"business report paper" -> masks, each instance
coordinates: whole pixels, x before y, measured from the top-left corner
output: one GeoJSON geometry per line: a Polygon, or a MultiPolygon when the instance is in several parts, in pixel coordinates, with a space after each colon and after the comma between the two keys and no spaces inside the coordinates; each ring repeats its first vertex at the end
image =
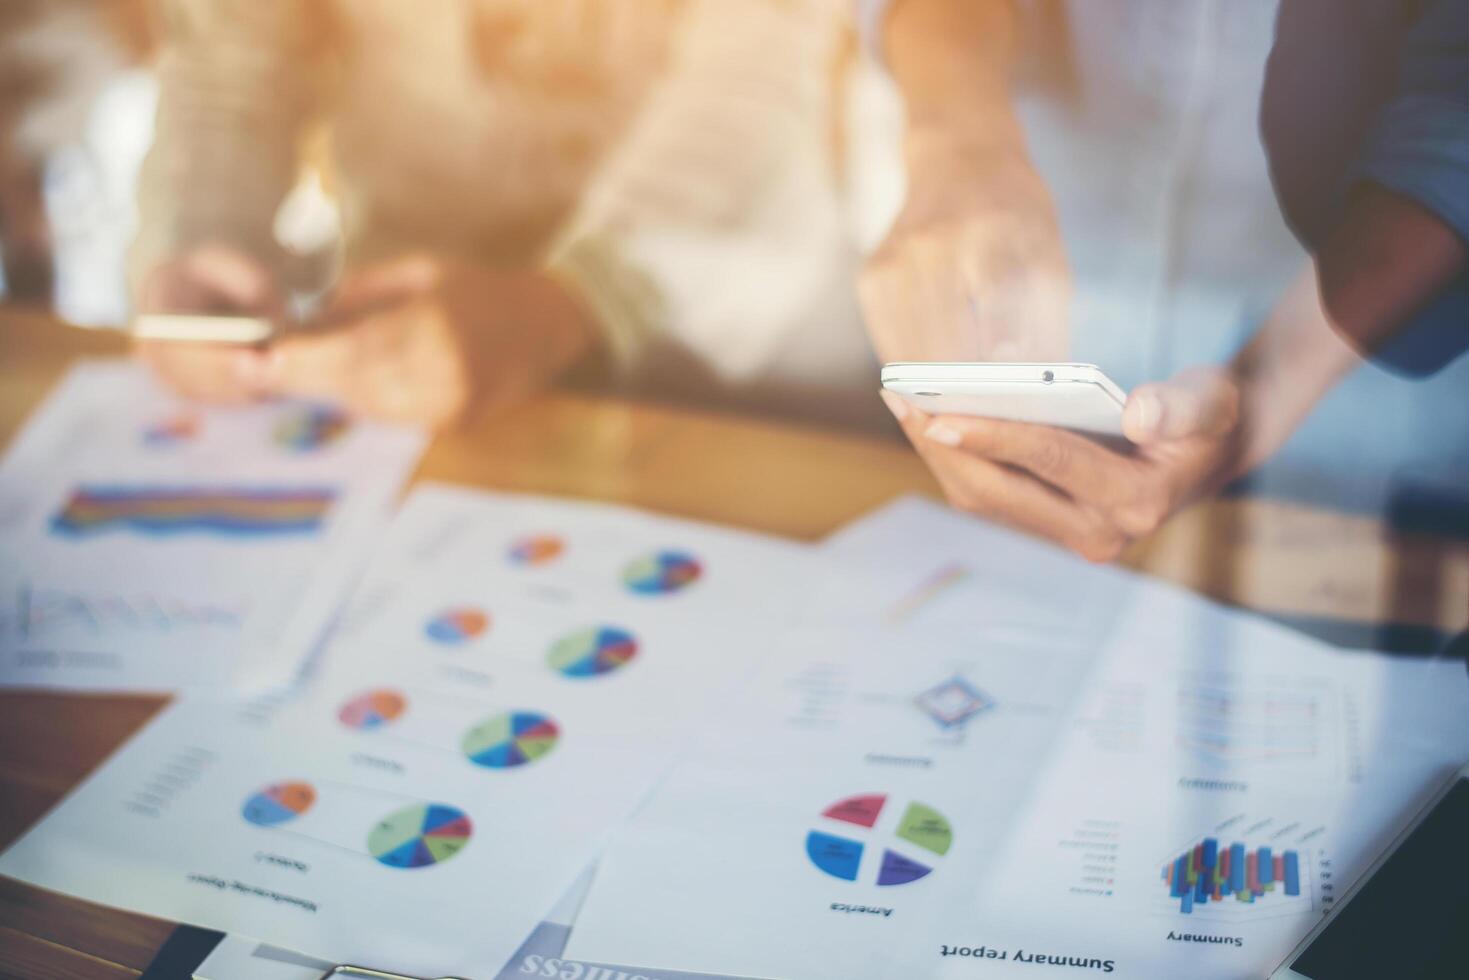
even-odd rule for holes
{"type": "MultiPolygon", "coordinates": [[[[590,868],[499,970],[474,971],[474,976],[492,977],[496,980],[523,980],[527,978],[591,980],[743,980],[739,978],[691,974],[576,961],[564,957],[564,948],[592,875],[590,868]]],[[[195,980],[317,980],[335,964],[239,935],[226,935],[193,973],[195,980]]]]}
{"type": "Polygon", "coordinates": [[[607,833],[632,812],[699,723],[711,698],[743,677],[762,655],[806,572],[807,550],[799,545],[610,507],[499,496],[430,486],[415,491],[303,691],[246,703],[185,698],[169,708],[0,858],[0,872],[45,887],[163,917],[262,938],[312,957],[421,974],[493,975],[594,859],[607,833]]]}
{"type": "Polygon", "coordinates": [[[1439,781],[1469,753],[1469,695],[1462,667],[1346,653],[1127,572],[1088,565],[1043,545],[917,501],[904,501],[837,536],[829,551],[846,571],[869,568],[811,606],[812,613],[860,628],[799,631],[728,712],[746,723],[716,725],[608,847],[566,950],[572,958],[795,980],[836,975],[855,978],[1103,975],[1220,978],[1266,974],[1439,781]],[[838,616],[843,596],[859,606],[838,616]]]}
{"type": "MultiPolygon", "coordinates": [[[[999,859],[1011,825],[1092,667],[1093,651],[1073,631],[964,628],[907,601],[914,591],[931,589],[918,574],[883,602],[871,602],[877,588],[859,570],[846,567],[826,580],[832,594],[810,604],[811,617],[789,632],[753,683],[709,722],[696,745],[605,852],[566,951],[575,960],[644,964],[647,968],[774,978],[919,976],[908,939],[967,900],[985,869],[999,859]],[[895,603],[904,609],[901,619],[889,618],[895,603]],[[840,595],[858,599],[844,609],[840,595]]],[[[881,569],[875,577],[892,585],[892,575],[881,569]]]]}
{"type": "Polygon", "coordinates": [[[360,422],[326,405],[286,402],[229,408],[194,405],[165,391],[138,364],[99,360],[75,366],[23,429],[0,465],[0,685],[103,690],[171,691],[188,688],[265,688],[290,683],[355,581],[427,439],[420,430],[360,422]]]}

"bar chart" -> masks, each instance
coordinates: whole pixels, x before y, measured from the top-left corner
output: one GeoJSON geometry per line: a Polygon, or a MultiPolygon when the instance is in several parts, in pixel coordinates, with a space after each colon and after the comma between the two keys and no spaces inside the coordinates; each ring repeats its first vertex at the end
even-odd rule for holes
{"type": "Polygon", "coordinates": [[[1279,887],[1284,896],[1300,896],[1299,855],[1294,849],[1275,854],[1267,845],[1248,850],[1245,844],[1236,842],[1223,846],[1214,838],[1207,838],[1163,868],[1163,878],[1170,888],[1170,896],[1179,899],[1180,913],[1191,914],[1194,906],[1231,899],[1249,904],[1272,893],[1279,887]]]}
{"type": "Polygon", "coordinates": [[[1235,817],[1215,832],[1199,837],[1172,854],[1157,872],[1172,912],[1189,916],[1233,917],[1308,911],[1314,909],[1312,866],[1322,853],[1319,845],[1325,830],[1277,820],[1235,817]]]}

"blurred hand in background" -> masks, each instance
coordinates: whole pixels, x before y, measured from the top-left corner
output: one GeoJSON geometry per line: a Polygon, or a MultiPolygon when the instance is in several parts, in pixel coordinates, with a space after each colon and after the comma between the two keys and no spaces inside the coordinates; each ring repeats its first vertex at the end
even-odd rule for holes
{"type": "Polygon", "coordinates": [[[365,417],[438,426],[458,421],[471,409],[502,406],[536,392],[594,347],[600,332],[570,291],[546,274],[535,270],[502,271],[428,256],[415,256],[364,267],[347,275],[318,327],[286,336],[266,351],[261,380],[266,394],[327,399],[365,417]]]}
{"type": "MultiPolygon", "coordinates": [[[[307,397],[331,401],[367,418],[440,426],[459,420],[473,406],[504,404],[534,392],[593,347],[596,328],[567,289],[545,274],[534,271],[500,271],[428,256],[413,256],[363,267],[348,274],[317,321],[285,332],[266,346],[254,347],[162,341],[140,342],[138,355],[175,389],[190,397],[227,403],[274,397],[307,397]]],[[[264,266],[237,251],[210,245],[159,265],[146,279],[140,303],[149,312],[192,311],[285,318],[282,292],[264,266]]]]}
{"type": "MultiPolygon", "coordinates": [[[[262,263],[239,250],[223,245],[203,245],[161,262],[149,272],[140,287],[137,303],[141,313],[204,313],[282,318],[285,311],[284,293],[270,271],[262,263]]],[[[185,396],[213,402],[240,403],[264,396],[266,356],[262,349],[247,346],[161,341],[138,341],[135,353],[166,383],[185,396]]]]}

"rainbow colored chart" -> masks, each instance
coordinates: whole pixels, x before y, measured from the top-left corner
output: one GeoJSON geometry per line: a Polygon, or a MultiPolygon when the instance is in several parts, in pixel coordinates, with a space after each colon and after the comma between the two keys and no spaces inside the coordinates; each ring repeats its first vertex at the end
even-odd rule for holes
{"type": "Polygon", "coordinates": [[[390,724],[403,714],[408,704],[406,697],[398,691],[385,688],[363,692],[344,703],[339,710],[338,719],[345,726],[360,730],[374,730],[390,724]]]}
{"type": "Polygon", "coordinates": [[[491,717],[468,731],[462,740],[461,748],[470,761],[479,766],[498,769],[517,767],[534,762],[552,751],[560,737],[559,727],[548,715],[532,711],[505,712],[491,717]]]}
{"type": "Polygon", "coordinates": [[[1162,868],[1162,880],[1168,886],[1170,897],[1178,901],[1181,914],[1192,914],[1197,907],[1233,899],[1236,903],[1250,904],[1272,893],[1291,898],[1302,896],[1299,853],[1292,849],[1275,852],[1269,845],[1250,849],[1240,841],[1222,847],[1218,838],[1210,837],[1204,839],[1162,868]]]}
{"type": "Polygon", "coordinates": [[[376,824],[368,834],[367,849],[376,860],[390,868],[409,869],[425,867],[451,859],[467,846],[472,837],[473,827],[468,815],[457,807],[441,804],[418,804],[395,811],[376,824]]]}
{"type": "Polygon", "coordinates": [[[560,537],[549,534],[535,534],[518,539],[509,549],[508,558],[512,564],[535,567],[547,564],[558,558],[565,551],[565,543],[560,537]]]}
{"type": "Polygon", "coordinates": [[[429,620],[425,627],[425,633],[431,640],[443,645],[461,645],[483,634],[490,625],[490,617],[482,610],[471,607],[459,607],[444,611],[429,620]]]}
{"type": "Polygon", "coordinates": [[[953,836],[952,828],[944,816],[924,803],[909,802],[906,807],[892,803],[886,794],[865,794],[840,800],[823,811],[822,818],[847,826],[841,830],[813,830],[808,833],[806,843],[807,856],[815,866],[828,875],[848,881],[875,878],[877,886],[893,886],[907,884],[927,876],[932,870],[933,859],[945,855],[951,847],[953,836]],[[874,851],[881,846],[881,858],[871,862],[863,874],[863,855],[870,844],[874,851]],[[897,821],[890,826],[878,824],[885,814],[897,821]],[[882,839],[880,846],[871,839],[882,839]]]}
{"type": "Polygon", "coordinates": [[[318,450],[340,439],[350,429],[350,419],[345,413],[333,407],[324,405],[295,406],[277,425],[273,434],[276,444],[293,452],[303,453],[318,450]]]}
{"type": "Polygon", "coordinates": [[[565,637],[553,644],[547,655],[547,664],[565,676],[576,678],[604,675],[623,667],[635,657],[638,651],[638,643],[631,633],[615,627],[604,626],[580,630],[565,637]]]}
{"type": "Polygon", "coordinates": [[[309,782],[289,781],[266,786],[247,799],[242,809],[242,815],[246,821],[259,826],[275,826],[292,821],[309,810],[316,801],[316,789],[309,782]]]}
{"type": "Polygon", "coordinates": [[[61,511],[54,516],[50,525],[54,533],[81,536],[119,528],[151,535],[210,534],[238,537],[257,537],[311,534],[320,530],[337,493],[331,487],[234,487],[85,485],[75,490],[61,511]]]}
{"type": "Polygon", "coordinates": [[[645,595],[657,595],[677,592],[694,584],[702,576],[702,566],[694,556],[681,551],[663,550],[639,558],[628,564],[623,571],[623,583],[632,592],[645,595]]]}
{"type": "Polygon", "coordinates": [[[198,416],[189,412],[181,412],[147,427],[143,433],[143,442],[147,445],[160,448],[170,447],[197,438],[201,429],[201,424],[198,416]]]}

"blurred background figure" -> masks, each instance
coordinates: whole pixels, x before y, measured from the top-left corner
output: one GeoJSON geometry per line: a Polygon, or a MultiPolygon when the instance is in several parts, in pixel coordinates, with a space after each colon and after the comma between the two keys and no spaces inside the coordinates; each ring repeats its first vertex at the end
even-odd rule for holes
{"type": "Polygon", "coordinates": [[[1347,0],[1284,0],[1266,78],[1261,111],[1262,129],[1281,206],[1294,231],[1317,255],[1323,300],[1332,324],[1356,349],[1405,374],[1424,375],[1440,370],[1469,348],[1469,5],[1453,0],[1347,0]]]}
{"type": "Polygon", "coordinates": [[[142,310],[236,310],[280,316],[292,290],[321,288],[280,245],[273,218],[312,155],[338,199],[346,270],[325,316],[333,328],[289,337],[260,352],[172,343],[146,345],[143,354],[164,377],[191,394],[227,400],[284,394],[335,398],[368,415],[443,423],[478,405],[508,402],[593,357],[638,391],[851,423],[878,418],[874,360],[863,334],[854,286],[862,244],[900,194],[895,156],[882,169],[883,134],[896,132],[897,104],[857,56],[848,0],[455,0],[425,5],[389,0],[165,0],[157,133],[141,179],[141,231],[131,265],[142,310]]]}
{"type": "Polygon", "coordinates": [[[151,84],[140,70],[153,44],[145,0],[9,0],[0,7],[0,253],[3,257],[5,295],[17,300],[50,302],[53,297],[77,320],[121,322],[123,315],[119,253],[131,233],[136,164],[151,127],[151,84]]]}
{"type": "MultiPolygon", "coordinates": [[[[1408,385],[1369,364],[1334,331],[1321,307],[1314,264],[1281,218],[1259,129],[1262,84],[1276,33],[1277,5],[1201,0],[876,0],[865,9],[868,37],[885,59],[909,104],[906,154],[910,187],[903,213],[864,274],[863,299],[883,359],[1044,360],[1062,358],[1095,363],[1133,393],[1124,418],[1133,450],[1113,452],[1067,433],[979,420],[932,419],[894,407],[906,431],[956,504],[1058,540],[1091,557],[1109,558],[1187,504],[1248,474],[1250,490],[1365,510],[1386,509],[1415,485],[1461,482],[1469,461],[1469,413],[1462,410],[1469,360],[1420,385],[1408,385]]],[[[1361,0],[1345,6],[1392,8],[1396,33],[1366,32],[1351,41],[1391,52],[1378,60],[1412,69],[1404,32],[1433,5],[1361,0]]],[[[1463,53],[1449,53],[1438,67],[1444,79],[1463,76],[1463,53]]],[[[1329,187],[1344,174],[1335,164],[1303,177],[1329,187]]],[[[1342,36],[1339,22],[1316,40],[1342,36]]],[[[1280,49],[1280,63],[1300,56],[1280,49]]]]}
{"type": "Polygon", "coordinates": [[[956,502],[1106,558],[1191,501],[1226,486],[1354,509],[1404,511],[1400,502],[1463,484],[1469,466],[1468,359],[1452,360],[1462,317],[1452,302],[1428,306],[1416,290],[1462,292],[1463,45],[1463,5],[1452,0],[1286,0],[1281,5],[1204,0],[446,0],[106,0],[13,0],[0,9],[0,226],[11,295],[53,296],[63,318],[88,323],[126,323],[123,244],[134,307],[145,311],[242,312],[289,320],[315,305],[312,325],[260,349],[152,342],[140,353],[181,392],[224,401],[280,396],[326,397],[370,416],[444,424],[479,406],[506,405],[558,377],[613,383],[640,395],[891,431],[874,389],[880,359],[1093,361],[1136,395],[1127,413],[1135,451],[1097,455],[1091,445],[979,423],[900,420],[956,502]],[[1320,300],[1312,248],[1333,285],[1362,284],[1385,242],[1416,271],[1393,316],[1374,306],[1395,284],[1320,300]],[[1349,202],[1336,191],[1365,147],[1384,132],[1398,140],[1394,174],[1349,202]],[[1379,366],[1435,375],[1406,385],[1379,366]]]}

